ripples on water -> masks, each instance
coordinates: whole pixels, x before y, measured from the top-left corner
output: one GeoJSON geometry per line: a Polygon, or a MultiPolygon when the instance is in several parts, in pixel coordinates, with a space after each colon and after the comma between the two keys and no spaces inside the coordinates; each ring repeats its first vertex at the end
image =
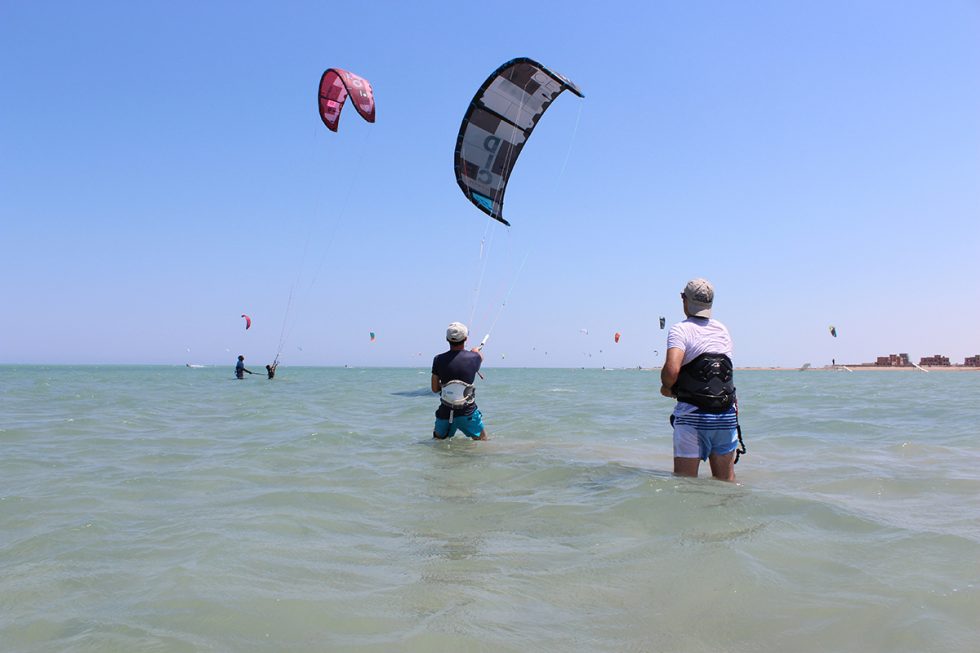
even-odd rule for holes
{"type": "Polygon", "coordinates": [[[980,602],[980,455],[975,432],[980,412],[975,403],[948,398],[980,396],[980,374],[740,372],[739,385],[748,454],[737,468],[741,485],[672,478],[667,401],[657,395],[657,375],[638,371],[488,370],[478,396],[493,440],[431,442],[434,403],[426,370],[281,369],[280,378],[233,381],[229,369],[5,367],[0,392],[0,646],[5,651],[456,651],[974,651],[980,602]]]}

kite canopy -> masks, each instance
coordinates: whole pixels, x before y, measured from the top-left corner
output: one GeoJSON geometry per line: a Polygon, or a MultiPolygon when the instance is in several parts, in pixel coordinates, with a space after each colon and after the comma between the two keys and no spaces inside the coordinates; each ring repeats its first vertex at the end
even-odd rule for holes
{"type": "Polygon", "coordinates": [[[662,316],[659,319],[659,325],[661,330],[665,328],[666,318],[662,316]]]}
{"type": "Polygon", "coordinates": [[[369,336],[370,342],[375,342],[376,338],[376,336],[375,332],[369,332],[369,336]]]}
{"type": "Polygon", "coordinates": [[[620,341],[621,335],[618,331],[614,335],[614,339],[615,343],[618,343],[620,341]]]}
{"type": "Polygon", "coordinates": [[[337,68],[329,68],[323,74],[320,81],[318,97],[319,114],[325,125],[332,131],[337,132],[340,114],[348,94],[356,110],[368,123],[375,123],[375,104],[372,87],[367,80],[347,71],[337,68]]]}
{"type": "Polygon", "coordinates": [[[836,338],[837,336],[837,331],[835,326],[829,326],[829,331],[832,336],[836,338]]]}
{"type": "Polygon", "coordinates": [[[481,210],[507,226],[511,224],[502,217],[502,205],[507,183],[520,152],[540,118],[557,96],[567,89],[580,97],[585,97],[575,84],[563,76],[528,58],[516,58],[502,65],[484,82],[469,105],[460,127],[455,153],[455,171],[458,184],[469,200],[481,210]]]}
{"type": "Polygon", "coordinates": [[[245,329],[247,330],[250,328],[251,324],[251,317],[245,314],[243,314],[240,316],[246,320],[245,325],[246,323],[245,329]]]}

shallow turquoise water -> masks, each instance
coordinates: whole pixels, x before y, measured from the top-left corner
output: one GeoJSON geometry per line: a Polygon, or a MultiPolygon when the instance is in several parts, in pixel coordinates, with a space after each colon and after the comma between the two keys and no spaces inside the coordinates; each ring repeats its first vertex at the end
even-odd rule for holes
{"type": "Polygon", "coordinates": [[[748,454],[737,467],[740,485],[671,477],[669,401],[658,396],[658,375],[639,371],[488,369],[478,395],[492,441],[433,443],[429,437],[434,406],[427,370],[283,368],[278,379],[232,380],[231,368],[0,366],[0,646],[5,651],[976,651],[980,605],[980,407],[980,374],[899,372],[738,372],[737,379],[748,454]]]}

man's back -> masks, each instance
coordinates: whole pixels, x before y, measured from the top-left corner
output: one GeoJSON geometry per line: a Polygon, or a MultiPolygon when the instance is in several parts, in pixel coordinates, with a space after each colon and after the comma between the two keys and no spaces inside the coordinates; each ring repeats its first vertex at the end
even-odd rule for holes
{"type": "Polygon", "coordinates": [[[702,354],[706,353],[723,354],[731,358],[733,354],[733,343],[727,328],[720,321],[709,318],[690,317],[682,322],[674,324],[669,331],[667,342],[668,349],[677,348],[685,353],[681,364],[685,365],[702,354]]]}
{"type": "Polygon", "coordinates": [[[451,350],[438,355],[434,358],[432,371],[443,383],[453,380],[459,380],[472,385],[482,362],[482,357],[473,351],[463,350],[451,350]]]}

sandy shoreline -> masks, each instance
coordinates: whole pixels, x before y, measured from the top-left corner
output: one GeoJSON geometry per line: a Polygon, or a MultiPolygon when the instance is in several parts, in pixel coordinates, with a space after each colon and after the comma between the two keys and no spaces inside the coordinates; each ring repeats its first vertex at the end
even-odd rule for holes
{"type": "MultiPolygon", "coordinates": [[[[835,366],[811,367],[804,368],[796,367],[762,366],[735,367],[735,371],[788,371],[815,372],[861,372],[865,371],[880,372],[898,372],[902,371],[917,372],[980,372],[980,367],[952,366],[922,366],[918,368],[912,366],[902,367],[887,367],[851,365],[839,365],[835,366]]],[[[662,367],[641,368],[645,371],[660,371],[662,367]]]]}
{"type": "Polygon", "coordinates": [[[837,365],[835,366],[811,367],[804,369],[797,367],[737,367],[736,370],[764,371],[781,371],[830,372],[851,371],[855,372],[870,371],[878,372],[883,371],[888,372],[909,371],[944,372],[980,372],[980,367],[950,366],[922,366],[918,368],[911,366],[902,367],[847,365],[837,365]]]}

